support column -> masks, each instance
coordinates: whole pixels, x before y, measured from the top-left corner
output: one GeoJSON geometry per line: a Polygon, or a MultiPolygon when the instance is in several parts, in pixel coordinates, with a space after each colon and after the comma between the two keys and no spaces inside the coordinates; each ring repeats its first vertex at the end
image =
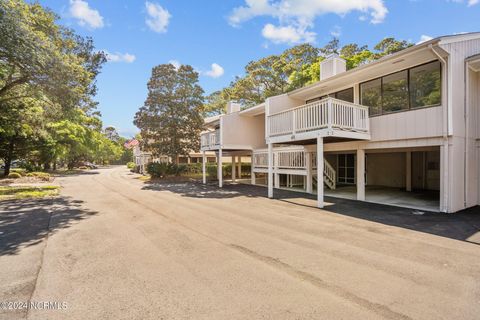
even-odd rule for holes
{"type": "Polygon", "coordinates": [[[256,184],[256,179],[254,169],[254,156],[252,153],[251,160],[251,184],[254,185],[256,184]]]}
{"type": "Polygon", "coordinates": [[[357,196],[357,200],[364,201],[365,201],[365,153],[364,149],[357,149],[356,160],[356,174],[357,196]]]}
{"type": "Polygon", "coordinates": [[[222,158],[222,149],[219,149],[218,153],[217,168],[217,176],[220,189],[221,188],[223,187],[223,175],[222,158]]]}
{"type": "Polygon", "coordinates": [[[317,137],[317,207],[319,208],[323,208],[324,206],[324,185],[323,180],[324,164],[323,143],[323,138],[321,137],[317,137]]]}
{"type": "Polygon", "coordinates": [[[203,151],[202,154],[202,178],[203,184],[206,184],[206,158],[205,151],[203,151]]]}
{"type": "Polygon", "coordinates": [[[268,146],[268,196],[269,198],[273,198],[273,152],[273,147],[272,143],[269,143],[268,146]]]}
{"type": "Polygon", "coordinates": [[[236,156],[232,156],[231,171],[232,181],[235,182],[236,180],[236,156]]]}
{"type": "Polygon", "coordinates": [[[238,158],[238,178],[241,179],[242,177],[242,158],[240,155],[238,158]]]}
{"type": "Polygon", "coordinates": [[[406,191],[411,192],[412,190],[412,153],[411,151],[407,151],[406,154],[406,191]]]}
{"type": "Polygon", "coordinates": [[[309,193],[313,193],[313,185],[312,166],[312,153],[310,152],[306,152],[305,156],[306,166],[306,174],[307,172],[306,179],[306,192],[309,193]]]}

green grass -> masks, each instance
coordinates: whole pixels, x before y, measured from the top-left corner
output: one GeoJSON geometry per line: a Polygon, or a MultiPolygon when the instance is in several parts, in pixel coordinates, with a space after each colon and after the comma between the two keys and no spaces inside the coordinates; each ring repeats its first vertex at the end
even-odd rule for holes
{"type": "Polygon", "coordinates": [[[59,186],[41,186],[37,187],[25,186],[0,186],[0,200],[9,199],[14,199],[37,198],[41,198],[50,196],[54,196],[58,195],[59,191],[59,186]]]}

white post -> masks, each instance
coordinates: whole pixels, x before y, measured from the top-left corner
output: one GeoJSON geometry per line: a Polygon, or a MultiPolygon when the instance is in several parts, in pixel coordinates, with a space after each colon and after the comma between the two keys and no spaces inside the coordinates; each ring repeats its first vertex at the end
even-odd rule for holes
{"type": "MultiPolygon", "coordinates": [[[[273,156],[273,160],[274,178],[274,187],[278,189],[279,187],[280,189],[280,176],[278,172],[279,160],[279,155],[277,152],[277,157],[273,156]]],[[[288,186],[288,181],[287,183],[287,188],[288,186]]]]}
{"type": "Polygon", "coordinates": [[[365,201],[365,153],[364,149],[357,149],[356,161],[357,163],[356,174],[357,196],[357,200],[364,201],[365,201]]]}
{"type": "Polygon", "coordinates": [[[313,191],[313,186],[312,167],[312,153],[310,152],[306,152],[305,156],[306,166],[306,174],[307,172],[306,179],[306,192],[308,193],[312,193],[313,191]]]}
{"type": "Polygon", "coordinates": [[[323,138],[321,137],[317,137],[317,207],[319,208],[323,208],[324,206],[324,186],[323,179],[324,165],[323,144],[323,138]]]}
{"type": "Polygon", "coordinates": [[[411,151],[407,151],[406,154],[406,191],[411,192],[412,190],[412,153],[411,151]]]}
{"type": "Polygon", "coordinates": [[[241,179],[242,177],[242,158],[240,155],[238,158],[238,178],[241,179]]]}
{"type": "Polygon", "coordinates": [[[269,143],[268,146],[268,196],[269,198],[273,198],[273,152],[273,147],[272,143],[269,143]]]}
{"type": "Polygon", "coordinates": [[[234,156],[232,156],[231,171],[232,181],[235,182],[236,180],[236,157],[234,156]]]}
{"type": "Polygon", "coordinates": [[[218,152],[217,171],[217,176],[220,189],[221,188],[223,187],[223,180],[222,155],[222,149],[220,148],[218,152]]]}
{"type": "Polygon", "coordinates": [[[254,185],[256,184],[256,179],[254,169],[254,155],[252,152],[251,159],[251,163],[250,161],[251,167],[251,184],[254,185]]]}
{"type": "Polygon", "coordinates": [[[206,158],[205,151],[203,151],[202,154],[202,176],[203,184],[206,184],[206,158]]]}

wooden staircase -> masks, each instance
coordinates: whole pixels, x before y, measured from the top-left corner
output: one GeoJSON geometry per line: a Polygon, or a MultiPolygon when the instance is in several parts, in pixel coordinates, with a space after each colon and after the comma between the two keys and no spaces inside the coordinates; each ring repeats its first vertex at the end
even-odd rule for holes
{"type": "MultiPolygon", "coordinates": [[[[334,190],[336,189],[336,172],[331,164],[325,159],[324,160],[324,172],[323,177],[324,183],[329,189],[334,190]]],[[[313,183],[316,188],[317,185],[317,178],[316,171],[314,171],[313,176],[313,183]]]]}

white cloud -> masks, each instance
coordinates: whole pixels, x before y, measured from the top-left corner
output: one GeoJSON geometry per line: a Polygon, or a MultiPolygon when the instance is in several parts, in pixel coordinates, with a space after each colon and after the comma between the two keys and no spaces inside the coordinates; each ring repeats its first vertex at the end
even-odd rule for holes
{"type": "Polygon", "coordinates": [[[333,27],[333,28],[330,32],[330,33],[333,37],[338,38],[341,36],[342,32],[342,30],[340,26],[337,25],[333,27]]]}
{"type": "Polygon", "coordinates": [[[107,60],[110,62],[120,62],[131,63],[135,61],[136,59],[135,55],[127,53],[119,53],[117,52],[113,54],[108,52],[107,50],[103,50],[103,51],[106,55],[107,60]]]}
{"type": "Polygon", "coordinates": [[[235,8],[229,18],[230,25],[237,26],[246,21],[259,16],[269,16],[275,18],[279,21],[280,26],[275,27],[271,24],[267,24],[263,29],[262,34],[274,34],[277,40],[277,34],[280,39],[284,38],[285,33],[289,33],[291,37],[285,37],[294,39],[297,37],[310,39],[314,39],[315,34],[308,29],[313,27],[315,18],[321,15],[332,13],[343,16],[353,11],[357,11],[361,13],[360,20],[369,19],[374,24],[383,22],[388,12],[383,0],[298,0],[294,1],[288,0],[245,0],[245,5],[235,8]]]}
{"type": "Polygon", "coordinates": [[[221,77],[224,73],[224,68],[219,65],[220,64],[214,63],[211,66],[211,70],[205,72],[205,75],[210,77],[215,78],[221,77]]]}
{"type": "Polygon", "coordinates": [[[174,69],[179,69],[181,65],[181,63],[177,60],[169,60],[168,63],[173,65],[176,68],[174,69]]]}
{"type": "Polygon", "coordinates": [[[102,28],[104,25],[103,18],[100,14],[98,10],[93,9],[89,6],[88,2],[81,0],[70,0],[70,5],[69,12],[74,18],[78,20],[78,23],[82,26],[86,26],[94,29],[98,28],[102,28]]]}
{"type": "Polygon", "coordinates": [[[145,22],[150,29],[158,33],[163,33],[167,32],[167,28],[170,21],[171,15],[168,10],[164,9],[163,7],[156,3],[148,2],[148,0],[145,4],[147,11],[148,16],[145,21],[145,22]]]}
{"type": "Polygon", "coordinates": [[[266,24],[262,31],[262,35],[267,39],[275,43],[283,43],[294,44],[304,42],[313,42],[315,38],[316,33],[306,31],[305,28],[300,27],[288,26],[281,26],[277,27],[271,24],[266,24]]]}
{"type": "MultiPolygon", "coordinates": [[[[467,3],[468,7],[473,6],[479,3],[480,1],[480,0],[468,0],[467,3]]],[[[462,0],[449,0],[452,2],[460,3],[464,3],[466,1],[462,0]]]]}
{"type": "Polygon", "coordinates": [[[420,40],[416,43],[418,44],[428,41],[433,39],[434,38],[428,35],[421,35],[420,40]]]}

